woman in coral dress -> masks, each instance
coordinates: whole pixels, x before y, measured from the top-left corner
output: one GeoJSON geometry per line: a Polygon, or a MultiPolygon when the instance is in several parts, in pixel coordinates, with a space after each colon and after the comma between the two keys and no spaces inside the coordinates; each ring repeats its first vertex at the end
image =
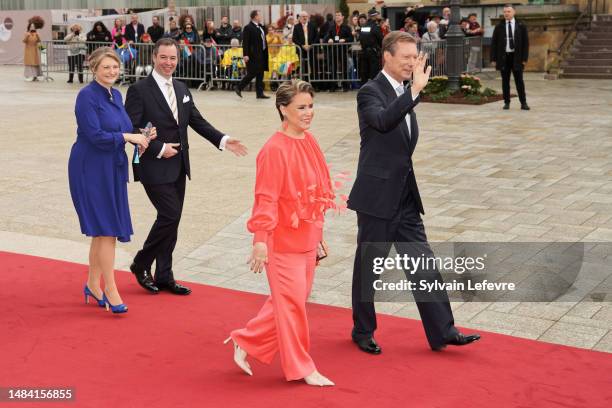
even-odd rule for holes
{"type": "Polygon", "coordinates": [[[328,168],[318,143],[308,131],[313,117],[313,88],[308,82],[296,80],[281,85],[276,94],[276,105],[282,120],[282,129],[273,134],[258,154],[254,206],[247,227],[254,235],[254,243],[250,263],[251,270],[258,274],[265,266],[271,294],[257,315],[247,323],[246,327],[232,332],[226,342],[234,341],[234,360],[238,366],[251,376],[252,371],[246,357],[252,357],[268,365],[278,351],[280,356],[282,369],[287,380],[304,380],[307,384],[320,386],[335,385],[331,381],[319,373],[309,353],[309,330],[306,312],[306,302],[311,290],[317,258],[317,250],[322,241],[324,214],[327,209],[334,207],[334,194],[328,168]]]}

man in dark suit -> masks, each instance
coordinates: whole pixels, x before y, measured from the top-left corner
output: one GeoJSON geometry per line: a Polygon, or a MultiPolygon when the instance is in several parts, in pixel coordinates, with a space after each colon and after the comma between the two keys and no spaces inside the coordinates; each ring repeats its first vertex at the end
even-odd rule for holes
{"type": "MultiPolygon", "coordinates": [[[[133,12],[130,16],[131,22],[125,28],[125,38],[128,42],[128,44],[141,43],[141,38],[145,31],[144,25],[138,22],[138,15],[133,12]]],[[[130,82],[133,82],[135,79],[136,59],[133,59],[124,65],[127,72],[127,76],[130,77],[130,82]]]]}
{"type": "Polygon", "coordinates": [[[125,37],[128,42],[135,43],[139,43],[143,34],[145,33],[144,25],[138,22],[138,15],[134,13],[130,14],[131,23],[125,27],[125,37]]]}
{"type": "Polygon", "coordinates": [[[166,290],[176,294],[185,295],[190,293],[189,289],[175,282],[172,270],[172,255],[177,239],[178,228],[182,212],[185,191],[186,177],[190,177],[189,145],[187,137],[188,126],[221,150],[228,150],[239,156],[246,155],[246,149],[238,140],[232,139],[215,128],[204,119],[196,107],[186,84],[172,78],[178,62],[178,44],[170,38],[162,38],[156,44],[153,50],[154,71],[146,78],[128,88],[125,106],[136,132],[145,127],[149,121],[156,129],[158,137],[150,142],[149,147],[139,159],[139,164],[134,164],[135,180],[142,183],[147,195],[157,211],[157,217],[142,248],[137,254],[130,268],[143,288],[153,293],[166,290]],[[156,263],[156,270],[154,280],[150,273],[154,259],[156,263]]]}
{"type": "MultiPolygon", "coordinates": [[[[352,31],[350,27],[344,23],[344,17],[342,12],[335,12],[335,23],[330,26],[324,37],[324,42],[336,45],[331,45],[327,47],[328,51],[326,57],[328,63],[331,71],[331,80],[340,81],[343,79],[342,86],[344,90],[348,90],[350,86],[350,82],[345,80],[349,77],[347,75],[348,55],[349,49],[347,43],[353,42],[352,31]]],[[[335,82],[331,84],[330,90],[333,91],[337,85],[335,82]]]]}
{"type": "Polygon", "coordinates": [[[525,86],[523,79],[523,71],[529,55],[529,42],[527,28],[522,22],[518,21],[514,18],[516,12],[512,4],[506,4],[503,9],[504,19],[495,27],[492,38],[491,49],[491,62],[495,63],[496,69],[501,72],[504,103],[503,109],[508,110],[510,106],[510,75],[513,74],[522,110],[530,110],[526,100],[525,86]]]}
{"type": "Polygon", "coordinates": [[[159,17],[157,16],[153,16],[152,19],[152,26],[151,26],[147,28],[147,32],[150,36],[153,43],[155,43],[160,39],[162,38],[164,34],[164,30],[159,23],[159,17]]]}
{"type": "Polygon", "coordinates": [[[364,85],[368,80],[373,79],[377,76],[381,69],[380,65],[381,57],[381,49],[383,37],[378,21],[379,14],[376,9],[371,9],[368,13],[369,20],[366,25],[361,27],[359,38],[360,45],[362,50],[359,59],[359,69],[361,84],[364,85]]]}
{"type": "Polygon", "coordinates": [[[243,41],[242,45],[243,49],[243,59],[246,64],[247,74],[237,85],[235,89],[236,94],[242,98],[242,91],[255,77],[256,83],[256,99],[268,99],[269,97],[264,94],[263,78],[264,72],[268,70],[268,46],[264,29],[261,23],[261,13],[257,10],[253,10],[250,15],[252,21],[244,27],[242,35],[243,41]]]}
{"type": "MultiPolygon", "coordinates": [[[[358,226],[357,248],[353,276],[352,300],[353,304],[353,340],[362,351],[378,355],[382,350],[372,336],[377,327],[374,303],[374,287],[375,274],[372,267],[375,257],[387,257],[392,244],[400,256],[418,257],[422,250],[425,255],[433,256],[428,244],[421,216],[424,212],[415,177],[411,158],[418,140],[419,130],[414,109],[419,102],[419,94],[427,84],[431,70],[429,65],[425,71],[426,55],[418,55],[416,40],[407,32],[393,31],[385,37],[382,44],[384,67],[375,79],[362,86],[357,97],[361,144],[357,174],[348,202],[348,207],[357,212],[358,226]],[[412,86],[406,89],[403,82],[413,78],[412,86]],[[417,255],[411,249],[415,244],[419,251],[417,255]]],[[[449,344],[462,346],[478,339],[478,335],[463,336],[455,327],[452,313],[446,292],[437,290],[431,293],[413,292],[419,310],[430,347],[434,350],[440,350],[449,344]]],[[[405,270],[407,279],[412,281],[425,279],[429,282],[443,280],[437,270],[425,271],[417,270],[414,275],[405,270]]]]}
{"type": "Polygon", "coordinates": [[[303,10],[299,16],[299,23],[294,26],[292,37],[292,42],[300,48],[295,50],[300,58],[300,66],[303,74],[311,80],[314,79],[314,63],[315,59],[313,45],[319,43],[319,37],[316,26],[313,22],[309,21],[309,14],[303,10]]]}

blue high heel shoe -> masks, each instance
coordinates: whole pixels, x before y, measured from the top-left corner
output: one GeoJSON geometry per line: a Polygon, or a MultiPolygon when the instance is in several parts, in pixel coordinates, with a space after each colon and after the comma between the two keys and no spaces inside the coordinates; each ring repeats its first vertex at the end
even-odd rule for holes
{"type": "Polygon", "coordinates": [[[105,303],[104,300],[101,300],[96,297],[91,291],[86,284],[84,288],[85,303],[88,304],[89,302],[89,298],[90,296],[96,300],[98,304],[99,307],[105,307],[105,303]]]}
{"type": "Polygon", "coordinates": [[[103,300],[106,306],[106,310],[108,311],[110,305],[110,310],[114,313],[125,313],[129,310],[128,309],[127,305],[123,304],[115,305],[110,304],[109,300],[108,299],[104,293],[103,296],[103,300]]]}

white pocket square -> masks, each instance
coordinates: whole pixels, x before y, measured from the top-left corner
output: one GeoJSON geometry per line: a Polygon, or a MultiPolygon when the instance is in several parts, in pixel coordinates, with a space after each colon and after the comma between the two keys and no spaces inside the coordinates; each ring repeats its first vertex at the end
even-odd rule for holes
{"type": "Polygon", "coordinates": [[[187,95],[185,95],[182,102],[185,103],[189,102],[190,101],[190,97],[187,95]]]}

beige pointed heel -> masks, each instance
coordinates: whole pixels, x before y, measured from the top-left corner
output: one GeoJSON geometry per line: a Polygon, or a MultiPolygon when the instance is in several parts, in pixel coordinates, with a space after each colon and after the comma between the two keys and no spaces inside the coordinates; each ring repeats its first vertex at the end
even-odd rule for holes
{"type": "Polygon", "coordinates": [[[335,383],[334,383],[326,377],[321,374],[316,370],[307,376],[303,378],[307,385],[324,387],[325,386],[335,386],[335,383]]]}
{"type": "Polygon", "coordinates": [[[242,369],[246,373],[251,376],[253,375],[252,369],[246,360],[246,358],[248,355],[244,350],[240,348],[236,342],[229,336],[222,344],[226,344],[232,341],[234,349],[234,361],[238,367],[242,369]]]}

